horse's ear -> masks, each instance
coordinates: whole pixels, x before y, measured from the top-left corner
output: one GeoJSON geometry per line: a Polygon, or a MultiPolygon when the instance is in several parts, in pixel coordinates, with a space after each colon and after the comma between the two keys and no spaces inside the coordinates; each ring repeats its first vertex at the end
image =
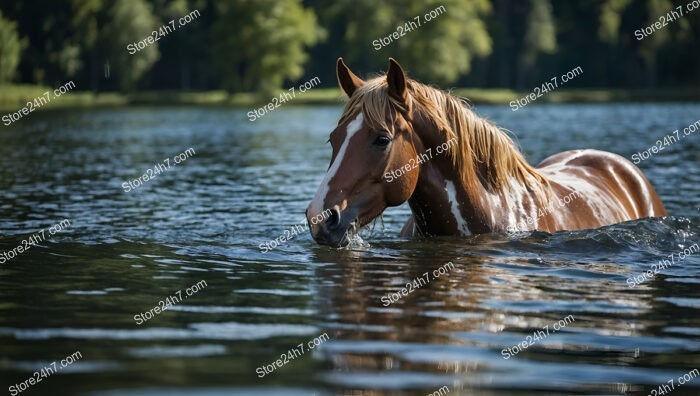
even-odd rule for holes
{"type": "Polygon", "coordinates": [[[358,77],[346,66],[341,56],[337,61],[337,78],[340,86],[347,95],[348,97],[352,96],[356,89],[364,85],[364,81],[358,77]]]}
{"type": "Polygon", "coordinates": [[[406,77],[404,72],[402,68],[398,62],[392,58],[389,58],[389,68],[386,76],[388,85],[389,94],[395,98],[401,101],[405,101],[407,88],[406,83],[406,77]]]}

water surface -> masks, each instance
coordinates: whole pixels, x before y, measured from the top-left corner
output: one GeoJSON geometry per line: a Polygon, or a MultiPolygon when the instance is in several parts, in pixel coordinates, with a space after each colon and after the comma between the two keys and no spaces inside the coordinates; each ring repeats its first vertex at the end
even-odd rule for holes
{"type": "MultiPolygon", "coordinates": [[[[366,245],[340,250],[317,246],[306,232],[269,252],[259,248],[298,224],[328,165],[331,148],[325,143],[342,107],[284,107],[277,109],[256,122],[248,122],[245,109],[180,107],[38,112],[0,131],[0,254],[13,249],[44,228],[46,239],[0,266],[0,370],[4,389],[28,379],[34,372],[79,351],[83,357],[23,392],[29,394],[249,394],[253,395],[362,394],[429,394],[446,385],[452,394],[526,394],[539,393],[647,394],[674,378],[674,395],[699,394],[700,378],[679,386],[678,378],[700,367],[700,251],[679,260],[678,254],[700,241],[700,132],[692,134],[639,164],[661,195],[670,217],[636,221],[587,231],[525,234],[513,239],[503,235],[412,240],[397,237],[409,213],[407,206],[389,209],[363,237],[366,245]],[[285,353],[326,333],[327,339],[261,378],[255,369],[272,364],[285,353]],[[206,286],[138,325],[134,318],[204,279],[206,286]],[[633,288],[627,281],[673,253],[676,263],[633,288]],[[132,191],[125,192],[121,184],[136,179],[168,157],[171,167],[132,191]],[[410,283],[412,292],[388,306],[381,299],[410,283]],[[545,328],[550,332],[521,350],[512,348],[545,328]],[[52,236],[48,229],[66,218],[71,224],[52,236]],[[176,165],[173,158],[191,147],[195,153],[176,165]],[[556,332],[554,325],[570,317],[556,332]],[[442,266],[440,277],[431,274],[442,266]]],[[[698,120],[699,104],[537,105],[513,112],[506,106],[480,106],[475,110],[513,132],[528,159],[535,163],[555,152],[577,148],[601,148],[630,158],[665,136],[698,120]]]]}

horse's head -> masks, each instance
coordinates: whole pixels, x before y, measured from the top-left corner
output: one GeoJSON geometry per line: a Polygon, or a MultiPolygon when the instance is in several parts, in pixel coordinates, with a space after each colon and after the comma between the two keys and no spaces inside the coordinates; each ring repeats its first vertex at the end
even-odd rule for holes
{"type": "Polygon", "coordinates": [[[329,140],[332,147],[332,157],[327,172],[306,212],[312,235],[318,243],[344,247],[348,242],[348,230],[364,226],[381,214],[387,207],[399,205],[409,199],[415,189],[418,178],[417,153],[422,150],[422,144],[413,132],[411,105],[407,85],[407,79],[400,65],[391,58],[387,75],[365,82],[350,71],[341,58],[337,63],[337,76],[340,86],[350,99],[336,128],[331,132],[329,140]],[[395,169],[401,174],[392,173],[395,169]]]}

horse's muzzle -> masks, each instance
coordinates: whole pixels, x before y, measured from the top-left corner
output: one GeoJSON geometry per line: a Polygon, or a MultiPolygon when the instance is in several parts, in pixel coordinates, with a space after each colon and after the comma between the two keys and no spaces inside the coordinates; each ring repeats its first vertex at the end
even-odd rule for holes
{"type": "Polygon", "coordinates": [[[307,222],[312,236],[315,241],[320,244],[336,247],[346,246],[349,242],[347,235],[348,228],[350,227],[351,220],[345,212],[341,217],[341,213],[336,208],[328,208],[323,213],[310,217],[308,208],[306,214],[307,222]]]}

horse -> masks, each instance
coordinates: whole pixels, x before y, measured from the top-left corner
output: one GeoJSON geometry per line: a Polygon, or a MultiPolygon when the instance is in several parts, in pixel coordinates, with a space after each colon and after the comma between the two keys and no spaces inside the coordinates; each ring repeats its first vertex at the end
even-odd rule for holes
{"type": "Polygon", "coordinates": [[[387,208],[408,202],[412,215],[401,230],[401,237],[464,236],[473,234],[527,232],[537,230],[553,233],[558,231],[589,229],[640,218],[667,216],[666,211],[656,191],[641,171],[628,160],[616,154],[592,149],[571,150],[554,154],[533,167],[525,159],[509,135],[494,124],[476,115],[464,99],[408,78],[400,64],[390,57],[387,74],[366,81],[357,77],[339,57],[336,71],[339,85],[349,99],[334,130],[329,134],[332,154],[327,172],[306,211],[310,232],[315,242],[336,247],[347,246],[354,232],[373,221],[387,208]],[[329,214],[320,222],[309,221],[322,213],[329,214]]]}

